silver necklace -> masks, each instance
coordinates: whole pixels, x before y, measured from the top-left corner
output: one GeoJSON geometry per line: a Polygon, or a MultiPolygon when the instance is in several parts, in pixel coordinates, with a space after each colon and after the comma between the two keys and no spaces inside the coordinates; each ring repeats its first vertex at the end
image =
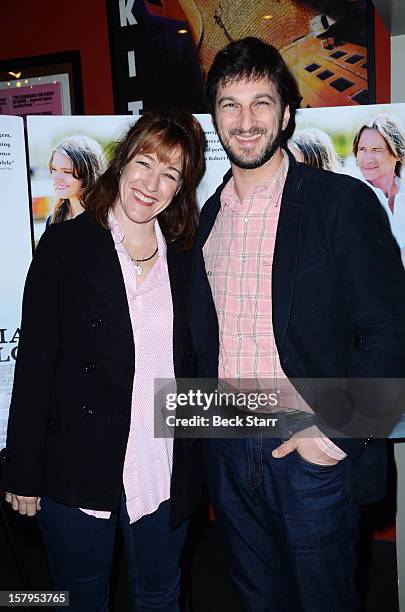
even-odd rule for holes
{"type": "Polygon", "coordinates": [[[143,267],[138,263],[141,263],[146,262],[150,260],[155,256],[158,251],[158,246],[156,246],[156,248],[152,255],[146,258],[138,259],[137,259],[130,257],[131,261],[134,263],[134,267],[137,274],[141,275],[143,271],[143,267]]]}

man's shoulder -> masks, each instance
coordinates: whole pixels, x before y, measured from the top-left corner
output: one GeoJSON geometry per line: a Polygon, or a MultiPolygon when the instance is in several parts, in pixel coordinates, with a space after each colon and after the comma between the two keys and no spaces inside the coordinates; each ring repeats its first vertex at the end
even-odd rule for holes
{"type": "Polygon", "coordinates": [[[232,173],[230,169],[224,176],[222,182],[218,186],[215,191],[206,201],[203,206],[201,210],[200,217],[200,223],[211,213],[213,209],[219,209],[220,205],[220,198],[222,191],[228,182],[232,177],[232,173]]]}
{"type": "Polygon", "coordinates": [[[323,214],[327,214],[334,210],[341,209],[347,209],[354,212],[354,208],[362,209],[366,206],[371,206],[377,211],[380,207],[378,199],[372,189],[363,181],[359,179],[343,173],[337,173],[300,164],[300,169],[302,173],[302,188],[304,189],[307,203],[313,208],[317,208],[323,214]]]}
{"type": "MultiPolygon", "coordinates": [[[[311,187],[318,190],[320,186],[336,187],[340,190],[349,190],[362,187],[360,186],[365,184],[360,180],[347,174],[334,172],[327,170],[318,168],[314,168],[306,164],[301,163],[299,166],[305,183],[305,187],[311,189],[311,187]]],[[[327,194],[332,195],[328,190],[327,194]]],[[[327,195],[324,192],[323,195],[327,195]]]]}

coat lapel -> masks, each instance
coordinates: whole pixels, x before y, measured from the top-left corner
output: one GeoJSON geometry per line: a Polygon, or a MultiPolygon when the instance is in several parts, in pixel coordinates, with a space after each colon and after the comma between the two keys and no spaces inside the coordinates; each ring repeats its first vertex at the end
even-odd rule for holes
{"type": "Polygon", "coordinates": [[[103,299],[108,303],[111,309],[122,324],[132,334],[132,329],[124,281],[117,253],[116,252],[114,242],[110,231],[93,222],[83,213],[83,222],[85,230],[81,246],[82,254],[82,262],[90,281],[103,299]]]}
{"type": "Polygon", "coordinates": [[[304,190],[302,184],[303,178],[299,166],[288,150],[289,160],[289,168],[283,193],[277,230],[272,272],[272,305],[273,327],[277,347],[280,356],[285,339],[289,322],[294,289],[295,277],[299,252],[305,200],[304,190]]]}
{"type": "Polygon", "coordinates": [[[187,253],[183,252],[179,253],[174,245],[169,243],[167,246],[167,261],[173,307],[173,356],[175,377],[181,377],[181,368],[185,350],[186,342],[186,328],[185,321],[187,321],[187,289],[189,285],[189,280],[186,276],[185,264],[189,264],[187,253]]]}

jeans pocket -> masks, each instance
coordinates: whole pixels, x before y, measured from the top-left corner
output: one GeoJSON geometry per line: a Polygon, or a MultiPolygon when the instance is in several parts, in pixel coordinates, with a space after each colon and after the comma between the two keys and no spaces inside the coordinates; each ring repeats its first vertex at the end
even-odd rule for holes
{"type": "Polygon", "coordinates": [[[339,461],[335,464],[319,464],[311,461],[305,458],[296,450],[296,454],[299,461],[305,465],[310,467],[316,470],[325,471],[330,471],[339,467],[342,462],[343,461],[339,461]]]}

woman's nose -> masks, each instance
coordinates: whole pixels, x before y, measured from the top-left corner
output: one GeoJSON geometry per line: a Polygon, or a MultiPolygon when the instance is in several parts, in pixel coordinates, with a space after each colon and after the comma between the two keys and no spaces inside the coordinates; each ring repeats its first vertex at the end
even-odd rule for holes
{"type": "Polygon", "coordinates": [[[159,177],[158,173],[152,172],[150,172],[146,178],[144,182],[146,187],[150,192],[154,192],[158,190],[159,181],[159,177]]]}

